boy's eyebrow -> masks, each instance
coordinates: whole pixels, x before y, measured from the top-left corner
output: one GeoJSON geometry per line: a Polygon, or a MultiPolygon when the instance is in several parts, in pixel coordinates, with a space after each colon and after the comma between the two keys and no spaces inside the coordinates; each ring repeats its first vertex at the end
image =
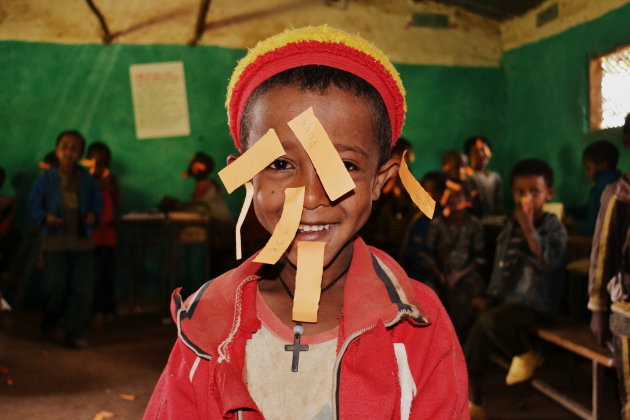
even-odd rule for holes
{"type": "Polygon", "coordinates": [[[358,153],[364,156],[365,157],[369,157],[369,153],[366,150],[342,144],[334,144],[334,147],[340,152],[348,151],[358,153]]]}

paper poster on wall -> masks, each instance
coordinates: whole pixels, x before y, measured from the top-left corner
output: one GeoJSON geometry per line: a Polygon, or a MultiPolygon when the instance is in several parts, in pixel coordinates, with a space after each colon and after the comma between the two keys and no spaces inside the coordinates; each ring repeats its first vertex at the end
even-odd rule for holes
{"type": "Polygon", "coordinates": [[[136,131],[136,135],[138,139],[184,136],[188,136],[190,132],[189,114],[188,110],[183,63],[179,62],[155,63],[131,65],[130,70],[131,85],[136,131]]]}

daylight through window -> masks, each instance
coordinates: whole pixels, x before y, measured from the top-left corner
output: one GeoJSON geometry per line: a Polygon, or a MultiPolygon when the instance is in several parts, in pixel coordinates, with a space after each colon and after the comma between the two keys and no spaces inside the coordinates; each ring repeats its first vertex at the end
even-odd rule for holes
{"type": "Polygon", "coordinates": [[[626,46],[608,54],[594,58],[591,62],[591,72],[590,76],[591,82],[591,130],[603,129],[622,126],[626,115],[630,112],[630,46],[626,46]]]}

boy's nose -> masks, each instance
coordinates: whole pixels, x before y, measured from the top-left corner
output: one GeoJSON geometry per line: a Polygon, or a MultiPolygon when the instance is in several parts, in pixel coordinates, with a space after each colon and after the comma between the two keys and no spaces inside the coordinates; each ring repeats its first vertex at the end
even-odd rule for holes
{"type": "Polygon", "coordinates": [[[308,170],[304,171],[303,178],[303,185],[305,185],[304,208],[311,210],[323,205],[329,205],[330,201],[319,177],[314,167],[312,165],[308,170]]]}

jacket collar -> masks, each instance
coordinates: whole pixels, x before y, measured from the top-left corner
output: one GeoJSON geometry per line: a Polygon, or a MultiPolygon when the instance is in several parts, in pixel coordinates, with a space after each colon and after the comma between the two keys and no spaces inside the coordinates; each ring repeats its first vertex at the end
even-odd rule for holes
{"type": "MultiPolygon", "coordinates": [[[[178,288],[173,294],[171,309],[181,340],[200,357],[208,359],[217,356],[217,362],[230,361],[230,347],[237,336],[247,339],[261,327],[255,312],[255,299],[257,274],[263,264],[253,262],[253,256],[236,268],[205,284],[183,303],[178,288]]],[[[353,258],[345,285],[343,326],[340,330],[339,342],[360,330],[373,326],[380,322],[389,327],[405,320],[417,325],[427,325],[432,321],[416,300],[412,283],[403,270],[390,256],[379,250],[368,246],[359,238],[354,241],[353,258]]]]}

